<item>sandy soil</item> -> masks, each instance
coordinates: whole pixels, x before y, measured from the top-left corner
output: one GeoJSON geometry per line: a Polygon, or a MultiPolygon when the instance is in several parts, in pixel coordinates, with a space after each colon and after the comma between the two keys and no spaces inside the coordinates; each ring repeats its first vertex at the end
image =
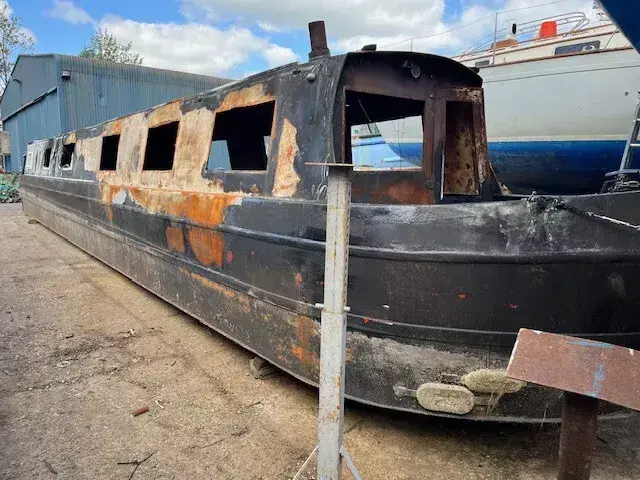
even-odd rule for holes
{"type": "MultiPolygon", "coordinates": [[[[315,445],[317,392],[282,373],[257,381],[249,373],[250,354],[139,287],[38,224],[30,224],[17,205],[0,205],[0,407],[0,479],[78,478],[127,480],[137,466],[132,463],[150,457],[137,467],[132,479],[290,479],[315,445]],[[148,406],[148,412],[133,417],[132,411],[148,406]]],[[[558,433],[556,426],[491,425],[399,415],[350,403],[346,418],[346,444],[364,479],[554,479],[558,433]]],[[[640,479],[640,419],[636,418],[600,424],[593,479],[640,479]]],[[[313,466],[304,478],[314,479],[313,466]]]]}

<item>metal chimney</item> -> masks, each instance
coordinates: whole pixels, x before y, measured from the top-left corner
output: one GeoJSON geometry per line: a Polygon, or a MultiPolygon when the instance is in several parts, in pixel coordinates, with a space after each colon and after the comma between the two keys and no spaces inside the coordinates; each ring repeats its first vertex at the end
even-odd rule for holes
{"type": "Polygon", "coordinates": [[[308,24],[309,30],[311,49],[309,56],[309,60],[320,57],[330,56],[330,51],[327,45],[326,30],[324,21],[315,21],[308,24]]]}

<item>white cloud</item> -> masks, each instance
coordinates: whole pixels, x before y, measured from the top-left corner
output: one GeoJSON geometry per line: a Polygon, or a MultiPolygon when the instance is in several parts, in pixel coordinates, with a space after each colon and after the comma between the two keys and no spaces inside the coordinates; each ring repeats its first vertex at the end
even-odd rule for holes
{"type": "Polygon", "coordinates": [[[54,4],[53,9],[48,13],[51,17],[63,20],[75,25],[91,24],[95,26],[96,21],[83,9],[75,5],[72,0],[54,0],[54,4]]]}
{"type": "MultiPolygon", "coordinates": [[[[7,0],[0,0],[0,10],[8,19],[13,15],[13,10],[7,0]]],[[[33,31],[28,28],[24,27],[20,27],[20,32],[26,37],[30,39],[34,44],[38,41],[33,31]]]]}
{"type": "Polygon", "coordinates": [[[262,55],[270,67],[295,60],[295,54],[291,49],[271,43],[267,38],[257,36],[248,28],[231,27],[224,29],[198,23],[177,24],[173,23],[144,23],[109,15],[101,20],[100,27],[106,29],[120,41],[126,43],[132,42],[132,50],[140,53],[144,60],[144,65],[203,74],[225,76],[232,69],[245,63],[251,55],[262,55]]]}
{"type": "Polygon", "coordinates": [[[270,23],[259,21],[258,20],[257,24],[260,29],[265,32],[272,33],[278,33],[284,31],[284,29],[280,27],[278,27],[270,23]]]}
{"type": "Polygon", "coordinates": [[[263,54],[269,66],[270,67],[274,67],[295,61],[297,60],[297,56],[292,49],[278,45],[273,44],[268,46],[265,50],[263,54]]]}
{"type": "MultiPolygon", "coordinates": [[[[436,33],[441,35],[418,39],[413,42],[413,50],[428,51],[458,52],[483,37],[493,32],[494,18],[484,18],[496,12],[482,4],[487,2],[482,0],[466,3],[455,22],[444,22],[445,0],[325,0],[321,2],[314,0],[280,1],[266,2],[262,0],[181,0],[183,11],[195,12],[199,10],[201,18],[234,20],[240,18],[244,21],[254,21],[264,32],[306,28],[306,24],[310,21],[321,19],[325,20],[333,48],[340,51],[357,49],[368,43],[375,43],[382,46],[407,40],[397,48],[409,49],[411,45],[409,38],[429,36],[436,33]],[[478,22],[468,26],[463,26],[472,22],[478,22]]],[[[527,8],[539,5],[545,0],[506,0],[500,2],[500,11],[526,8],[528,9],[499,15],[499,29],[504,22],[514,19],[520,22],[568,12],[579,11],[590,13],[593,0],[569,0],[538,8],[527,8]]]]}

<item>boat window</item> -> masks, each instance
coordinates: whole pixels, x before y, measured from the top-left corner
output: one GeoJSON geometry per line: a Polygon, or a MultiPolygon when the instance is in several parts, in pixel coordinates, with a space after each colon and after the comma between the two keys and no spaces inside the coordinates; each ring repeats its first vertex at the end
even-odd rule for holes
{"type": "Polygon", "coordinates": [[[102,147],[100,165],[100,170],[116,170],[118,149],[119,147],[120,135],[111,135],[103,137],[102,143],[102,147]]]}
{"type": "Polygon", "coordinates": [[[233,170],[266,170],[275,108],[275,101],[248,107],[242,107],[222,112],[218,112],[215,116],[211,147],[206,169],[210,171],[233,170]]]}
{"type": "Polygon", "coordinates": [[[63,145],[63,149],[61,158],[60,163],[61,168],[66,169],[71,169],[72,160],[75,149],[75,143],[71,143],[69,144],[63,145]]]}
{"type": "Polygon", "coordinates": [[[143,170],[172,170],[179,123],[177,121],[155,127],[149,128],[143,166],[143,170]]]}
{"type": "Polygon", "coordinates": [[[422,111],[425,102],[395,97],[350,91],[346,91],[347,123],[350,129],[350,146],[347,150],[355,170],[380,170],[417,169],[422,167],[423,135],[422,111]]]}
{"type": "Polygon", "coordinates": [[[589,41],[570,45],[560,46],[555,49],[554,55],[562,55],[578,53],[599,50],[600,48],[600,41],[589,41]]]}
{"type": "Polygon", "coordinates": [[[52,151],[50,147],[49,147],[45,149],[43,163],[43,168],[47,169],[50,168],[51,154],[52,151]]]}
{"type": "Polygon", "coordinates": [[[491,64],[491,60],[490,59],[486,59],[486,60],[477,61],[474,66],[477,67],[483,67],[488,66],[491,64]]]}

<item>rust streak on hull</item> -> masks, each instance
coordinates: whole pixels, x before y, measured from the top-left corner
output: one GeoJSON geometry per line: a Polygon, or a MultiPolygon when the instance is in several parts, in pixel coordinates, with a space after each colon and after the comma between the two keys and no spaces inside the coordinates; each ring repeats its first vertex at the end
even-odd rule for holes
{"type": "Polygon", "coordinates": [[[166,239],[169,249],[176,251],[180,253],[185,253],[185,243],[183,231],[181,227],[168,226],[165,232],[166,239]]]}

